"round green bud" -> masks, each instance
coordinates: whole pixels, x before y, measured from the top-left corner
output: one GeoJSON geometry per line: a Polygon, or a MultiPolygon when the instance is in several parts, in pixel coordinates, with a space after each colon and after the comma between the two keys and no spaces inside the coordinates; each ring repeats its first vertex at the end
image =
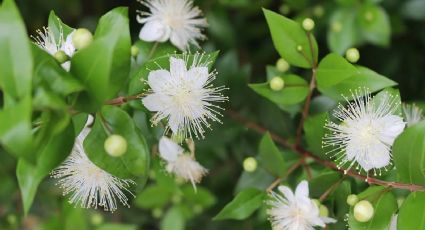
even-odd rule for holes
{"type": "Polygon", "coordinates": [[[328,208],[326,206],[322,205],[320,205],[319,208],[319,216],[326,217],[328,217],[329,213],[328,208]]]}
{"type": "Polygon", "coordinates": [[[354,48],[351,48],[346,51],[346,59],[352,63],[356,63],[360,58],[360,55],[358,49],[354,48]]]}
{"type": "Polygon", "coordinates": [[[250,172],[254,172],[256,170],[257,166],[257,161],[256,159],[252,157],[250,157],[246,158],[243,162],[243,167],[245,171],[250,172]]]}
{"type": "Polygon", "coordinates": [[[139,48],[138,47],[133,45],[131,48],[131,56],[136,57],[137,57],[137,56],[139,53],[139,48]]]}
{"type": "Polygon", "coordinates": [[[91,215],[90,222],[91,220],[92,225],[97,226],[102,224],[104,219],[103,220],[103,216],[102,215],[98,213],[93,213],[95,214],[91,215]]]}
{"type": "Polygon", "coordinates": [[[310,18],[305,18],[302,22],[302,26],[304,30],[309,31],[313,30],[315,26],[315,22],[310,18]]]}
{"type": "Polygon", "coordinates": [[[332,22],[331,26],[331,30],[338,33],[339,32],[342,30],[342,26],[341,22],[337,21],[333,21],[335,22],[332,22]]]}
{"type": "Polygon", "coordinates": [[[82,49],[90,45],[93,40],[93,36],[91,32],[88,29],[84,28],[79,28],[73,33],[72,38],[72,42],[75,48],[78,49],[82,49]]]}
{"type": "Polygon", "coordinates": [[[285,60],[286,59],[281,58],[276,62],[276,67],[278,71],[282,72],[286,72],[290,67],[289,63],[285,60]]]}
{"type": "Polygon", "coordinates": [[[291,11],[291,10],[289,6],[285,4],[284,4],[280,6],[279,11],[284,15],[286,15],[290,13],[291,11]]]}
{"type": "Polygon", "coordinates": [[[373,21],[374,17],[373,13],[369,11],[368,11],[366,12],[365,12],[364,16],[365,20],[369,22],[373,21]]]}
{"type": "Polygon", "coordinates": [[[105,140],[104,144],[104,148],[107,153],[111,156],[113,157],[117,157],[121,156],[126,153],[127,149],[127,142],[125,138],[120,135],[111,135],[105,140]]]}
{"type": "Polygon", "coordinates": [[[274,91],[279,91],[283,89],[284,87],[284,81],[281,77],[277,76],[272,78],[269,84],[271,89],[274,91]]]}
{"type": "Polygon", "coordinates": [[[324,15],[325,11],[323,6],[321,5],[316,5],[313,9],[313,15],[320,18],[321,17],[324,15]]]}
{"type": "Polygon", "coordinates": [[[358,198],[357,195],[353,194],[351,194],[348,196],[347,197],[346,201],[348,205],[353,206],[358,202],[358,198]]]}
{"type": "Polygon", "coordinates": [[[195,214],[199,214],[202,213],[203,209],[203,207],[201,205],[197,204],[195,206],[194,204],[193,211],[195,214]]]}
{"type": "Polygon", "coordinates": [[[303,51],[303,47],[301,45],[297,45],[296,50],[297,48],[298,53],[299,52],[303,51]]]}
{"type": "Polygon", "coordinates": [[[156,208],[152,210],[152,216],[156,218],[161,218],[163,214],[163,213],[162,209],[158,208],[156,208]]]}
{"type": "Polygon", "coordinates": [[[361,200],[363,201],[359,201],[354,207],[354,218],[359,222],[368,222],[373,217],[374,213],[374,209],[372,205],[369,201],[365,200],[361,200]]]}
{"type": "Polygon", "coordinates": [[[68,56],[64,51],[60,50],[58,51],[53,55],[56,60],[61,64],[64,63],[69,60],[69,57],[68,56]]]}

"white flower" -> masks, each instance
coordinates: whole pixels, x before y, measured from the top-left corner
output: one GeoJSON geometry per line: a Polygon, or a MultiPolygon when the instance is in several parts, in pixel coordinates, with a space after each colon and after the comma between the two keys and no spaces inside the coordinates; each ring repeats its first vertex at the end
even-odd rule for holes
{"type": "Polygon", "coordinates": [[[204,126],[210,127],[209,120],[220,122],[219,116],[222,116],[217,110],[222,109],[211,103],[227,101],[227,97],[222,95],[221,91],[225,89],[224,87],[213,87],[211,83],[216,77],[216,71],[209,73],[208,68],[209,61],[203,55],[195,54],[192,63],[187,70],[189,59],[188,55],[182,59],[170,57],[170,71],[162,69],[149,72],[147,81],[151,89],[147,96],[142,99],[143,103],[148,110],[156,112],[150,121],[155,125],[164,118],[168,120],[167,130],[169,127],[175,135],[179,135],[183,137],[192,137],[192,132],[197,138],[204,137],[204,126]]]}
{"type": "Polygon", "coordinates": [[[407,127],[408,125],[409,127],[415,124],[420,122],[422,119],[422,109],[413,104],[403,104],[402,107],[404,117],[407,123],[407,127]]]}
{"type": "MultiPolygon", "coordinates": [[[[69,202],[75,206],[79,205],[84,208],[98,207],[103,207],[104,210],[113,212],[117,209],[116,198],[125,206],[129,207],[128,203],[128,199],[124,193],[123,190],[133,195],[129,190],[130,185],[135,183],[131,180],[124,180],[116,177],[103,170],[90,161],[85,152],[83,146],[83,142],[90,129],[86,126],[91,123],[90,121],[89,121],[81,132],[76,139],[73,149],[69,157],[57,168],[51,173],[52,177],[59,179],[58,184],[63,190],[64,195],[70,194],[69,202]]],[[[92,116],[88,119],[92,121],[92,116]]]]}
{"type": "Polygon", "coordinates": [[[187,50],[190,43],[198,46],[197,39],[203,40],[205,37],[202,33],[202,29],[208,25],[206,19],[202,17],[202,11],[197,7],[193,7],[193,0],[148,0],[146,1],[140,0],[141,3],[149,8],[150,12],[140,12],[137,18],[138,22],[144,25],[140,32],[139,37],[142,40],[150,42],[154,41],[163,42],[170,40],[172,44],[182,50],[187,50]]]}
{"type": "Polygon", "coordinates": [[[357,163],[357,170],[360,167],[367,172],[373,168],[376,175],[376,169],[384,168],[390,164],[391,156],[391,147],[395,139],[403,130],[405,126],[402,117],[394,114],[399,106],[398,97],[394,97],[386,92],[381,95],[380,100],[373,100],[367,89],[358,89],[351,96],[355,99],[350,103],[347,97],[348,106],[344,107],[343,105],[339,104],[333,115],[341,122],[338,124],[328,120],[324,127],[332,132],[324,136],[323,141],[323,147],[332,147],[333,149],[329,151],[338,163],[338,168],[349,162],[348,170],[357,163]],[[365,95],[364,97],[359,95],[365,95]]]}
{"type": "MultiPolygon", "coordinates": [[[[52,31],[49,27],[43,27],[43,31],[37,29],[38,36],[32,37],[35,41],[38,46],[43,49],[51,55],[55,55],[59,51],[63,51],[67,56],[72,57],[76,49],[73,45],[72,40],[72,34],[75,32],[73,31],[67,36],[65,41],[62,28],[60,28],[60,37],[57,39],[52,31]]],[[[68,61],[64,63],[63,62],[62,66],[66,71],[70,71],[70,61],[68,61]]]]}
{"type": "Polygon", "coordinates": [[[164,136],[160,139],[159,146],[159,151],[161,158],[167,162],[166,168],[169,173],[172,173],[186,181],[190,181],[196,192],[196,183],[200,182],[202,178],[208,171],[194,159],[194,153],[190,154],[184,153],[184,149],[176,143],[170,139],[164,136]]]}
{"type": "Polygon", "coordinates": [[[333,219],[328,217],[319,216],[319,209],[315,203],[309,198],[309,190],[307,181],[303,181],[298,184],[294,194],[290,188],[285,186],[279,186],[278,189],[280,193],[271,192],[269,196],[271,198],[266,202],[270,207],[266,210],[274,230],[314,230],[315,226],[325,227],[326,223],[332,223],[337,222],[333,219]]]}
{"type": "Polygon", "coordinates": [[[397,214],[393,214],[391,218],[390,225],[388,230],[397,230],[397,224],[398,216],[397,214]]]}

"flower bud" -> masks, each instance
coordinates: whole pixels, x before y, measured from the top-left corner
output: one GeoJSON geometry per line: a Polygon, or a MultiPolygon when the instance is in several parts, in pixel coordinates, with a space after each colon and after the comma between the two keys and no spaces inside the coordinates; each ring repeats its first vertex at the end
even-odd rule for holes
{"type": "Polygon", "coordinates": [[[103,217],[102,215],[98,213],[93,213],[95,214],[91,215],[90,222],[91,220],[92,225],[97,226],[101,225],[103,222],[103,217]]]}
{"type": "Polygon", "coordinates": [[[285,59],[281,58],[276,62],[276,67],[278,71],[282,72],[286,72],[289,68],[290,66],[289,64],[285,59]]]}
{"type": "Polygon", "coordinates": [[[326,217],[328,217],[329,216],[329,212],[327,207],[323,205],[320,205],[319,208],[319,216],[326,217]]]}
{"type": "Polygon", "coordinates": [[[69,58],[65,52],[61,50],[58,51],[53,55],[56,60],[61,64],[62,64],[67,61],[69,60],[69,58]]]}
{"type": "Polygon", "coordinates": [[[203,209],[203,207],[201,205],[197,204],[195,206],[194,204],[193,211],[195,214],[199,214],[202,213],[203,209]]]}
{"type": "Polygon", "coordinates": [[[243,162],[243,166],[244,170],[248,172],[252,172],[256,170],[257,166],[257,162],[255,158],[251,157],[246,158],[243,162]]]}
{"type": "Polygon", "coordinates": [[[332,22],[331,27],[332,31],[337,33],[341,31],[342,30],[342,26],[341,22],[337,21],[333,21],[335,22],[332,22]]]}
{"type": "Polygon", "coordinates": [[[272,78],[269,84],[271,89],[274,91],[279,91],[283,89],[284,87],[284,81],[281,77],[277,76],[272,78]]]}
{"type": "Polygon", "coordinates": [[[369,201],[365,200],[361,200],[363,201],[359,201],[354,207],[354,218],[359,222],[365,222],[370,221],[374,214],[374,209],[372,205],[369,201]]]}
{"type": "Polygon", "coordinates": [[[121,156],[126,153],[127,149],[127,142],[125,138],[120,135],[111,135],[105,140],[104,145],[105,150],[109,155],[113,157],[117,157],[121,156]]]}
{"type": "Polygon", "coordinates": [[[162,209],[158,208],[156,208],[152,210],[152,216],[156,218],[161,218],[163,214],[163,213],[162,209]]]}
{"type": "Polygon", "coordinates": [[[324,15],[325,11],[323,6],[321,5],[316,5],[313,9],[313,15],[320,18],[321,17],[324,15]]]}
{"type": "Polygon", "coordinates": [[[357,195],[353,194],[349,194],[351,195],[347,196],[347,200],[346,201],[348,205],[353,206],[358,202],[358,198],[357,195]]]}
{"type": "Polygon", "coordinates": [[[296,48],[298,52],[299,52],[303,51],[303,47],[300,45],[299,44],[296,48]]]}
{"type": "Polygon", "coordinates": [[[313,30],[315,26],[315,22],[310,18],[305,18],[302,22],[302,26],[304,30],[309,31],[313,30]]]}
{"type": "Polygon", "coordinates": [[[291,11],[291,10],[289,6],[285,4],[284,4],[280,6],[279,11],[284,15],[286,15],[290,13],[291,11]]]}
{"type": "Polygon", "coordinates": [[[137,57],[137,56],[139,53],[139,48],[137,46],[133,45],[131,48],[131,56],[136,57],[137,57]]]}
{"type": "Polygon", "coordinates": [[[352,63],[356,63],[360,58],[360,55],[358,49],[355,48],[351,48],[346,51],[346,59],[352,63]]]}
{"type": "Polygon", "coordinates": [[[83,28],[79,28],[73,33],[72,38],[72,42],[75,48],[78,49],[82,49],[90,45],[93,40],[93,36],[91,32],[87,29],[83,28]]]}
{"type": "Polygon", "coordinates": [[[373,21],[374,17],[373,13],[369,11],[367,11],[364,15],[365,20],[369,22],[373,21]]]}

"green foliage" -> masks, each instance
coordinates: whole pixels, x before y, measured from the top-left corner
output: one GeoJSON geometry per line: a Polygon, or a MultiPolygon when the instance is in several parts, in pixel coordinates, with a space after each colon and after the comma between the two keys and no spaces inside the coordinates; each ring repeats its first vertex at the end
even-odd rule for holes
{"type": "Polygon", "coordinates": [[[425,192],[413,192],[405,200],[400,208],[397,221],[397,229],[403,230],[412,229],[425,229],[425,215],[423,211],[422,212],[423,205],[425,201],[425,192]]]}
{"type": "Polygon", "coordinates": [[[260,162],[264,167],[267,170],[273,175],[277,176],[275,177],[280,177],[284,175],[286,170],[285,169],[285,162],[283,158],[282,154],[273,142],[269,133],[265,134],[267,135],[264,135],[260,143],[259,148],[259,152],[260,162]]]}

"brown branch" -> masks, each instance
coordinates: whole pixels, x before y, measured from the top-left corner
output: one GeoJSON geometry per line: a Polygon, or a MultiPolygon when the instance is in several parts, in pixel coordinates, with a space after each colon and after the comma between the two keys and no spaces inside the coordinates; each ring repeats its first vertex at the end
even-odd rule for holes
{"type": "Polygon", "coordinates": [[[128,96],[127,97],[121,96],[118,97],[107,101],[104,103],[107,105],[111,105],[118,106],[126,103],[131,100],[136,100],[141,98],[146,95],[144,94],[146,93],[139,93],[139,94],[128,96]]]}
{"type": "Polygon", "coordinates": [[[236,112],[231,110],[226,112],[229,117],[245,126],[245,127],[253,130],[261,134],[268,132],[274,141],[279,144],[285,147],[302,156],[306,156],[311,158],[318,163],[326,167],[334,170],[356,179],[362,180],[371,185],[380,185],[386,187],[402,189],[413,191],[425,191],[425,186],[396,182],[391,182],[382,180],[372,177],[368,177],[360,174],[355,171],[351,170],[345,170],[337,167],[336,164],[330,161],[322,159],[299,146],[295,146],[294,144],[290,144],[286,139],[276,134],[271,132],[267,129],[252,121],[240,115],[236,112]]]}

